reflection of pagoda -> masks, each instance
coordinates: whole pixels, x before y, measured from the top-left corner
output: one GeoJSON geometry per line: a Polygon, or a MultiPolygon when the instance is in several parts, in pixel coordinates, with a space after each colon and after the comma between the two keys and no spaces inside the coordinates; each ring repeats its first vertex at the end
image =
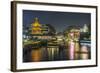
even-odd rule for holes
{"type": "Polygon", "coordinates": [[[34,23],[32,23],[32,34],[42,34],[42,27],[40,23],[39,22],[38,18],[35,18],[34,21],[34,23]]]}

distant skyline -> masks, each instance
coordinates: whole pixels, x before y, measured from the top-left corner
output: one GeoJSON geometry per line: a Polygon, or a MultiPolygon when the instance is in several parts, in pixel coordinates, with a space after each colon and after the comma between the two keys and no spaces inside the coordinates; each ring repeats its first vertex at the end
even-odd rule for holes
{"type": "Polygon", "coordinates": [[[64,31],[65,28],[68,28],[68,26],[73,26],[71,25],[76,26],[83,27],[84,24],[88,24],[91,25],[91,17],[90,13],[82,13],[68,12],[60,12],[46,11],[41,11],[27,10],[23,10],[23,25],[27,27],[27,26],[31,26],[29,25],[34,22],[34,18],[36,17],[40,19],[39,20],[40,24],[49,24],[53,26],[56,30],[57,32],[61,32],[64,31]]]}

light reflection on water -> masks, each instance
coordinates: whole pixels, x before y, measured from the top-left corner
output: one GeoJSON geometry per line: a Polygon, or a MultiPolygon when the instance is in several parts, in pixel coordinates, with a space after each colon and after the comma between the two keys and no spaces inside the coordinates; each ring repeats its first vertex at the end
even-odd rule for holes
{"type": "MultiPolygon", "coordinates": [[[[90,59],[90,46],[82,45],[81,46],[78,42],[74,43],[72,41],[72,44],[69,44],[69,48],[67,45],[67,47],[63,46],[59,46],[45,47],[37,48],[26,51],[28,50],[24,51],[26,50],[24,50],[23,58],[23,62],[32,62],[47,61],[53,61],[68,60],[78,60],[82,59],[80,60],[86,59],[90,59]]],[[[25,49],[27,48],[23,48],[25,49]]]]}
{"type": "Polygon", "coordinates": [[[42,55],[41,49],[37,49],[39,50],[33,50],[31,51],[31,55],[32,61],[33,61],[37,62],[41,60],[42,56],[41,53],[42,55]]]}

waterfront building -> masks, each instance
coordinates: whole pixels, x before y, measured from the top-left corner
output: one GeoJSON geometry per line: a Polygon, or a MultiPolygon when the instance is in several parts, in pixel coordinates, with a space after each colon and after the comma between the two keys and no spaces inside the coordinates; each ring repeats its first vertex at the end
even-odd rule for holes
{"type": "Polygon", "coordinates": [[[38,18],[35,18],[33,23],[32,24],[32,33],[34,36],[34,34],[36,35],[39,34],[37,35],[42,34],[42,27],[40,23],[38,18]]]}
{"type": "Polygon", "coordinates": [[[80,32],[80,28],[78,27],[73,27],[75,26],[71,27],[67,30],[65,32],[65,36],[66,46],[68,46],[69,59],[73,60],[74,59],[78,59],[78,58],[77,54],[74,53],[79,52],[80,49],[79,46],[80,32]]]}
{"type": "Polygon", "coordinates": [[[49,33],[51,29],[49,28],[50,27],[45,24],[42,24],[40,23],[38,18],[35,18],[33,24],[32,22],[30,29],[31,27],[31,34],[33,38],[36,38],[42,40],[47,40],[51,39],[52,36],[49,35],[49,33]]]}
{"type": "Polygon", "coordinates": [[[80,29],[80,32],[85,32],[83,33],[89,32],[89,29],[87,24],[83,24],[85,25],[80,29]]]}

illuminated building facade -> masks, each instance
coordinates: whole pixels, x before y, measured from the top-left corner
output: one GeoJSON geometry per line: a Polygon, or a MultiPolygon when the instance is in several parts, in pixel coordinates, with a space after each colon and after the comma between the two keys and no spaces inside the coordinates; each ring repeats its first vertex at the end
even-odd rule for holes
{"type": "Polygon", "coordinates": [[[33,38],[44,39],[51,39],[51,37],[52,36],[48,35],[49,34],[49,30],[51,30],[48,28],[50,27],[45,24],[40,24],[39,19],[37,18],[35,18],[33,24],[32,22],[30,29],[31,27],[31,36],[32,34],[33,38]]]}
{"type": "Polygon", "coordinates": [[[35,18],[34,21],[34,23],[32,23],[32,34],[42,34],[42,27],[40,23],[39,22],[38,18],[35,18]]]}
{"type": "Polygon", "coordinates": [[[78,57],[76,53],[75,55],[75,52],[79,52],[80,48],[79,50],[79,42],[78,44],[80,37],[80,29],[78,28],[72,28],[69,30],[67,30],[66,37],[67,35],[66,40],[67,44],[69,53],[69,59],[74,60],[72,59],[77,59],[78,57]]]}
{"type": "Polygon", "coordinates": [[[89,32],[89,29],[87,24],[84,24],[83,28],[80,29],[80,32],[89,32]]]}

